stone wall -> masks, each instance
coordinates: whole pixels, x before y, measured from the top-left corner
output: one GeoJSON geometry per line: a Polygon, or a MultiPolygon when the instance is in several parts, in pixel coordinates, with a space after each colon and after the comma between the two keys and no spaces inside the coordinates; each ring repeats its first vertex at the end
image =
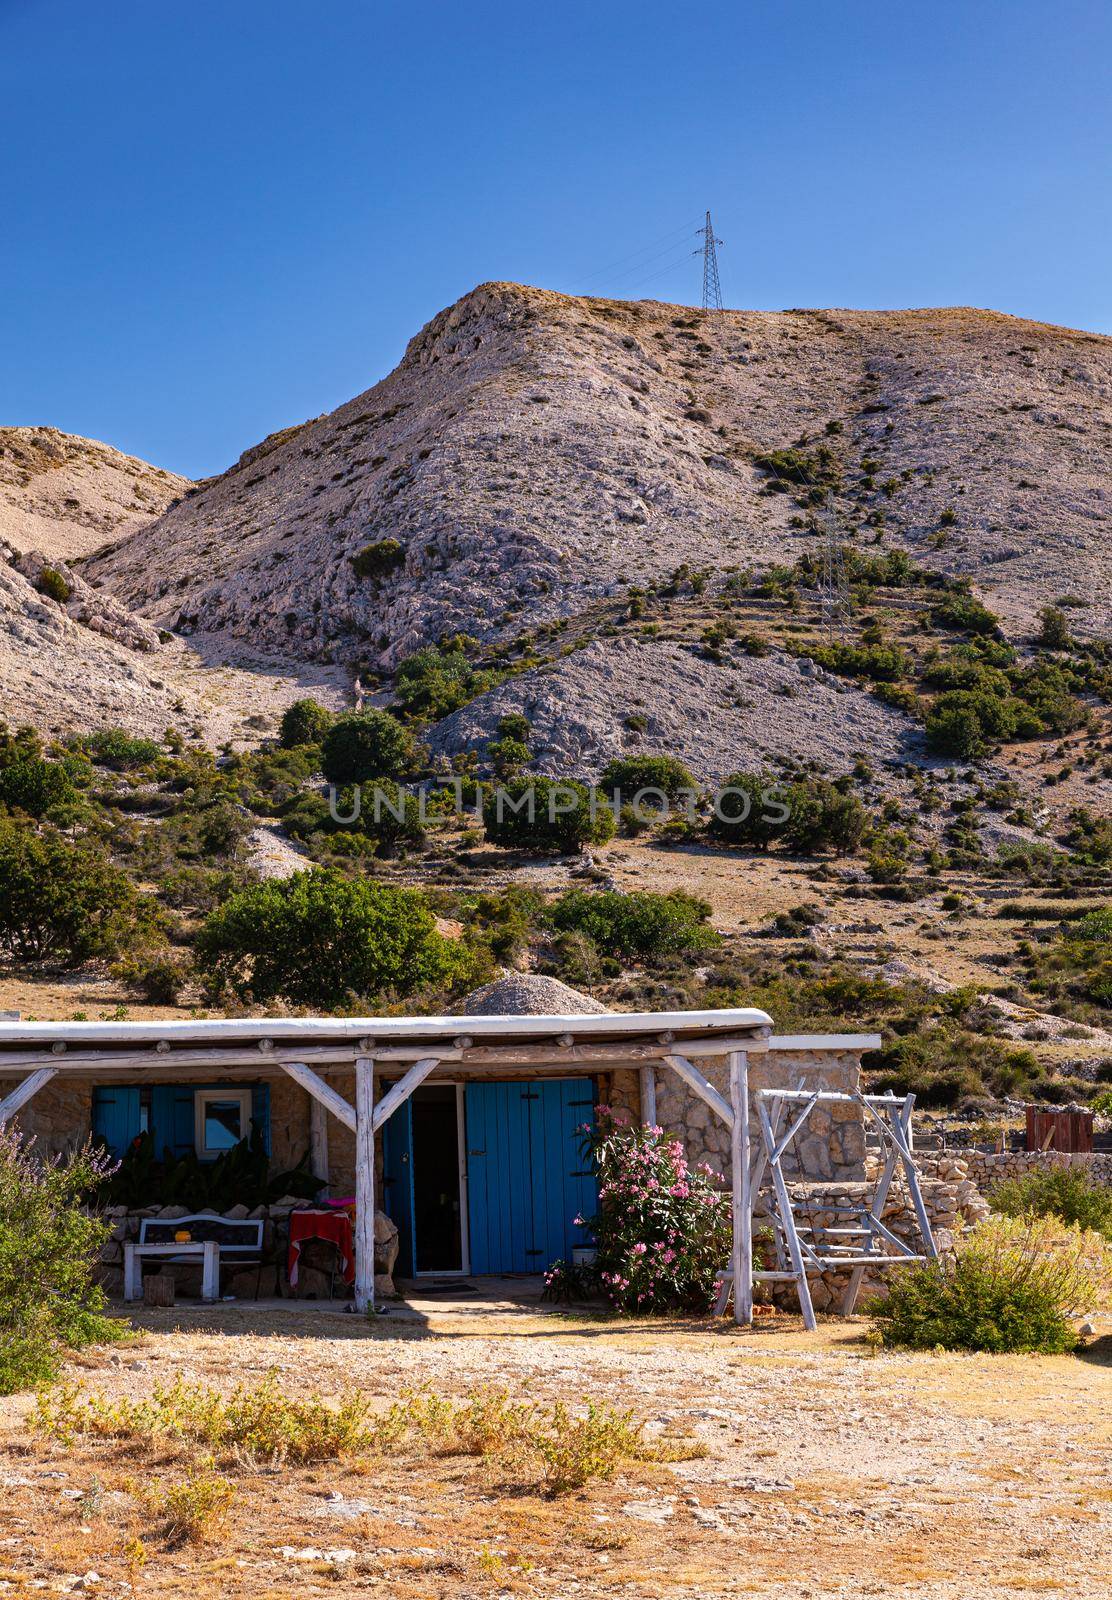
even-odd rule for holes
{"type": "MultiPolygon", "coordinates": [[[[866,1154],[861,1110],[855,1105],[815,1106],[795,1148],[785,1154],[785,1172],[799,1172],[814,1179],[861,1178],[866,1154]]],[[[723,1120],[670,1068],[656,1068],[657,1119],[662,1128],[683,1139],[690,1162],[706,1162],[725,1179],[730,1168],[730,1132],[723,1120]]],[[[860,1088],[860,1055],[854,1051],[794,1051],[774,1049],[749,1056],[749,1073],[753,1138],[759,1139],[756,1091],[799,1083],[805,1088],[852,1092],[860,1088]]],[[[610,1073],[609,1102],[639,1120],[641,1113],[639,1073],[633,1071],[610,1073]]],[[[728,1098],[728,1065],[725,1058],[701,1058],[698,1064],[710,1083],[728,1098]]]]}
{"type": "MultiPolygon", "coordinates": [[[[1030,1170],[1069,1166],[1082,1168],[1098,1183],[1112,1187],[1112,1152],[1103,1151],[1093,1152],[1022,1151],[990,1152],[962,1149],[959,1158],[967,1167],[970,1176],[985,1193],[996,1183],[1004,1179],[1019,1176],[1030,1170]]],[[[948,1159],[925,1156],[920,1160],[924,1170],[933,1170],[934,1161],[948,1159]]]]}

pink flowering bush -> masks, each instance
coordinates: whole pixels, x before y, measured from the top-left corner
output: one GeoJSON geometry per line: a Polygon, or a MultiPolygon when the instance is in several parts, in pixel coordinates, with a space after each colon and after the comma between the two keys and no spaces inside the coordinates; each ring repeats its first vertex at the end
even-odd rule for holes
{"type": "MultiPolygon", "coordinates": [[[[708,1311],[713,1306],[716,1290],[715,1274],[728,1264],[731,1244],[730,1202],[709,1165],[689,1166],[681,1142],[667,1137],[659,1127],[647,1128],[620,1120],[608,1106],[597,1106],[595,1124],[584,1129],[586,1145],[596,1164],[599,1182],[597,1215],[588,1222],[597,1248],[596,1274],[600,1289],[615,1307],[626,1312],[708,1311]]],[[[558,1270],[552,1288],[563,1287],[558,1270]]]]}

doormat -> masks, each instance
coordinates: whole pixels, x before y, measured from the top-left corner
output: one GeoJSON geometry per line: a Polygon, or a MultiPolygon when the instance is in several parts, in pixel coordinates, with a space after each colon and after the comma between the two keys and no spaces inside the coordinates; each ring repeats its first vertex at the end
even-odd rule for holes
{"type": "Polygon", "coordinates": [[[429,1280],[423,1279],[412,1280],[412,1292],[416,1297],[444,1295],[474,1295],[479,1292],[476,1285],[468,1281],[454,1278],[439,1280],[433,1279],[429,1280]]]}

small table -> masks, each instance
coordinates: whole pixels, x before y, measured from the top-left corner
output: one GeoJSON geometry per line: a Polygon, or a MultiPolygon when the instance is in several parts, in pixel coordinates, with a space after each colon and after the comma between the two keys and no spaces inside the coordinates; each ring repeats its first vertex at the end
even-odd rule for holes
{"type": "Polygon", "coordinates": [[[297,1210],[289,1214],[290,1238],[288,1257],[288,1279],[291,1289],[297,1286],[299,1258],[302,1244],[308,1239],[320,1239],[335,1246],[339,1256],[341,1278],[347,1284],[353,1284],[355,1276],[355,1252],[352,1220],[348,1212],[337,1210],[297,1210]]]}
{"type": "Polygon", "coordinates": [[[212,1302],[219,1298],[219,1274],[220,1244],[214,1240],[165,1244],[126,1243],[124,1254],[124,1301],[134,1301],[142,1298],[142,1258],[159,1258],[178,1259],[191,1256],[200,1257],[202,1261],[202,1300],[212,1302]]]}

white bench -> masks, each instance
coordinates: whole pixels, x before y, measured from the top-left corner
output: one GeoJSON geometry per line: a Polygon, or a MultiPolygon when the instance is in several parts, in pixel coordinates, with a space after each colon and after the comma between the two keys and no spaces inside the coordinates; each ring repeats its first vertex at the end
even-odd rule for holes
{"type": "Polygon", "coordinates": [[[142,1218],[138,1242],[126,1243],[124,1250],[124,1301],[136,1301],[142,1297],[142,1263],[144,1259],[180,1262],[200,1259],[202,1267],[202,1300],[209,1302],[219,1299],[221,1258],[228,1255],[242,1262],[261,1262],[263,1219],[239,1220],[206,1213],[171,1219],[148,1217],[142,1218]],[[174,1234],[189,1231],[190,1242],[175,1241],[174,1234]]]}

